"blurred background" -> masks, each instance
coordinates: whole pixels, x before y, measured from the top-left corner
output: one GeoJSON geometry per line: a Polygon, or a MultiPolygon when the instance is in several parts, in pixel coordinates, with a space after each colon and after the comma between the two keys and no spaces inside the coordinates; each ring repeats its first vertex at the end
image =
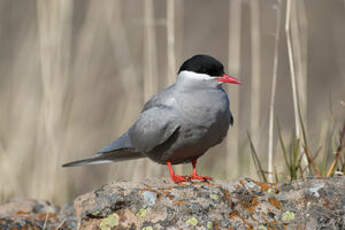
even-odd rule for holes
{"type": "MultiPolygon", "coordinates": [[[[199,162],[199,172],[217,179],[228,180],[240,177],[258,177],[251,158],[251,153],[247,131],[251,136],[264,170],[272,171],[268,164],[270,152],[275,171],[282,174],[286,171],[277,134],[276,119],[280,121],[282,135],[286,140],[299,133],[299,123],[296,114],[296,100],[300,103],[301,113],[308,135],[310,148],[330,157],[334,154],[329,146],[335,145],[330,137],[336,136],[345,118],[345,0],[214,0],[109,0],[105,1],[73,0],[48,1],[44,0],[0,0],[0,201],[5,201],[14,197],[28,197],[49,199],[60,204],[108,182],[122,180],[138,180],[149,177],[169,177],[167,168],[147,160],[141,160],[94,166],[74,168],[61,168],[61,164],[78,159],[88,157],[120,136],[136,119],[146,100],[175,81],[178,68],[185,59],[200,53],[212,55],[224,63],[226,72],[240,79],[243,85],[227,87],[235,120],[235,124],[222,144],[210,150],[199,162]]],[[[189,173],[192,167],[188,164],[175,167],[179,173],[189,173]]]]}

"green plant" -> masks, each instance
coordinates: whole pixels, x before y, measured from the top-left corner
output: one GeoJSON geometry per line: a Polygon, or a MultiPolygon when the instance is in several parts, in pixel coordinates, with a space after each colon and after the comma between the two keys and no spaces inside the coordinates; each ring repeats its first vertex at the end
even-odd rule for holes
{"type": "Polygon", "coordinates": [[[264,171],[262,167],[261,162],[257,154],[257,152],[254,145],[250,135],[247,131],[247,135],[249,140],[251,151],[251,155],[253,159],[254,165],[257,170],[259,176],[262,181],[267,182],[267,179],[264,171]]]}

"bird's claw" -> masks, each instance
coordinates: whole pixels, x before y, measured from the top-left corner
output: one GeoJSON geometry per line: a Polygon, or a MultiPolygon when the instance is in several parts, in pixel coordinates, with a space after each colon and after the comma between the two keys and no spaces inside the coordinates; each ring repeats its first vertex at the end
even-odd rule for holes
{"type": "Polygon", "coordinates": [[[206,176],[200,176],[195,174],[191,174],[189,177],[190,180],[196,180],[205,181],[214,180],[210,177],[206,176]]]}
{"type": "Polygon", "coordinates": [[[187,176],[175,175],[171,176],[171,178],[174,182],[175,183],[188,182],[192,180],[207,181],[214,180],[210,177],[206,176],[201,176],[194,174],[189,175],[191,176],[187,176]]]}
{"type": "Polygon", "coordinates": [[[190,181],[188,177],[186,176],[174,175],[172,176],[171,177],[171,178],[174,182],[175,183],[187,182],[190,181]]]}

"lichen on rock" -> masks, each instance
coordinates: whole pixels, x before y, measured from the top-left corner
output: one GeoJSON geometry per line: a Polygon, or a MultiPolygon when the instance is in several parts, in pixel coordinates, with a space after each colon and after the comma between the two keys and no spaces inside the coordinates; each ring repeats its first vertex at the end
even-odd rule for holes
{"type": "Polygon", "coordinates": [[[103,230],[110,230],[112,229],[119,224],[119,216],[115,213],[112,214],[107,217],[102,219],[99,225],[100,229],[103,230]]]}
{"type": "Polygon", "coordinates": [[[209,183],[203,182],[172,184],[163,180],[151,180],[144,183],[124,182],[107,185],[103,189],[110,192],[116,198],[110,199],[100,196],[95,196],[91,193],[84,195],[76,201],[75,206],[77,210],[79,221],[93,224],[94,218],[85,218],[88,209],[97,208],[101,211],[110,207],[119,207],[121,208],[113,208],[112,212],[120,215],[119,226],[134,226],[138,229],[183,229],[258,229],[262,230],[269,229],[296,229],[301,228],[318,229],[318,226],[327,226],[325,216],[330,218],[337,214],[333,222],[327,221],[334,226],[342,226],[343,220],[339,213],[344,213],[343,207],[339,203],[345,205],[345,196],[342,191],[345,190],[345,183],[342,178],[320,179],[309,178],[305,181],[299,181],[287,184],[271,184],[258,182],[249,178],[245,178],[232,183],[227,183],[218,181],[209,183]],[[316,187],[320,187],[317,191],[321,194],[319,199],[315,200],[315,195],[310,193],[315,191],[316,187]],[[124,202],[125,206],[117,206],[119,201],[124,202]],[[332,207],[332,209],[325,211],[325,206],[332,207]],[[323,186],[315,186],[323,183],[323,186]],[[81,200],[85,206],[81,205],[81,200]],[[99,200],[103,202],[102,206],[99,200]],[[123,214],[126,209],[126,215],[123,214]]]}
{"type": "Polygon", "coordinates": [[[60,209],[48,202],[34,200],[15,202],[0,205],[0,229],[22,228],[27,229],[42,229],[45,224],[47,230],[59,227],[65,229],[77,229],[77,221],[79,229],[100,229],[104,230],[121,229],[139,229],[143,230],[166,229],[255,229],[263,230],[276,229],[345,229],[345,180],[341,177],[325,179],[313,178],[285,184],[272,184],[259,182],[248,178],[241,179],[231,183],[218,181],[214,182],[199,182],[175,184],[170,183],[165,180],[145,180],[145,182],[114,182],[77,198],[74,203],[74,208],[70,205],[60,209]]]}

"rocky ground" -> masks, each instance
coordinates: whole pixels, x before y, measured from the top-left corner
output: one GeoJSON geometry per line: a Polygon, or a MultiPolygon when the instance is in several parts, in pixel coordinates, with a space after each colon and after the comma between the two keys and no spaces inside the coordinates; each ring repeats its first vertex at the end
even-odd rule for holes
{"type": "Polygon", "coordinates": [[[115,182],[104,186],[94,191],[79,197],[74,201],[74,209],[70,204],[60,209],[45,201],[26,200],[22,201],[16,201],[0,205],[0,229],[100,229],[104,230],[117,229],[141,229],[145,230],[156,229],[257,229],[261,230],[270,229],[345,229],[345,177],[336,177],[329,179],[320,179],[312,178],[287,184],[273,184],[261,183],[247,178],[231,182],[223,182],[219,181],[208,183],[182,183],[177,185],[173,184],[167,179],[159,179],[140,182],[115,182]]]}
{"type": "Polygon", "coordinates": [[[27,199],[25,200],[15,200],[5,204],[0,204],[0,230],[13,230],[32,229],[36,230],[41,229],[77,229],[77,221],[72,203],[66,204],[61,208],[54,205],[48,201],[27,199]]]}

